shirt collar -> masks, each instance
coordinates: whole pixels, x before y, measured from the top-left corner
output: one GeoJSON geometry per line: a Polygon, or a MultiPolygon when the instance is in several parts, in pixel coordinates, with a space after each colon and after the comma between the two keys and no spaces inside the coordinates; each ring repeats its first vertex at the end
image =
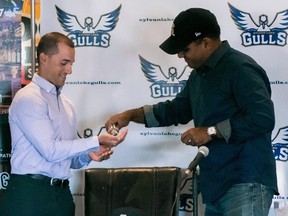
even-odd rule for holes
{"type": "Polygon", "coordinates": [[[54,95],[60,94],[62,89],[62,87],[58,89],[58,93],[57,94],[57,90],[56,86],[51,83],[37,74],[38,73],[34,73],[32,80],[32,82],[34,82],[36,84],[42,89],[54,95]]]}
{"type": "Polygon", "coordinates": [[[209,67],[212,68],[214,68],[220,60],[222,57],[227,51],[230,47],[229,43],[227,41],[223,41],[220,47],[217,49],[215,51],[208,59],[204,64],[209,67]]]}

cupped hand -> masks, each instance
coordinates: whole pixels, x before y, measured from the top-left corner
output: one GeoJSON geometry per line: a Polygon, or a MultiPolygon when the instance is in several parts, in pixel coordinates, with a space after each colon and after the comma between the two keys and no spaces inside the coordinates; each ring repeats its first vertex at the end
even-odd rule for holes
{"type": "Polygon", "coordinates": [[[107,134],[101,134],[98,136],[99,144],[104,147],[108,148],[112,148],[117,146],[119,144],[125,139],[128,132],[128,129],[126,128],[120,133],[116,136],[110,135],[112,134],[105,133],[107,134]]]}
{"type": "Polygon", "coordinates": [[[110,158],[110,154],[111,155],[113,154],[113,150],[109,149],[111,148],[106,148],[102,146],[101,145],[99,151],[95,151],[91,152],[88,154],[90,158],[94,161],[96,161],[100,162],[104,160],[106,160],[110,158]]]}

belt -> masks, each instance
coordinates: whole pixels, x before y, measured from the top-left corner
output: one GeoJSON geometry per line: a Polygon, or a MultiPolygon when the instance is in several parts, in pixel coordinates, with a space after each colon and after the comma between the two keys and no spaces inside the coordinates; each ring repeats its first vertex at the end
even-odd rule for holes
{"type": "Polygon", "coordinates": [[[64,180],[56,178],[51,178],[47,176],[39,174],[26,174],[26,176],[28,176],[34,179],[39,180],[49,185],[59,187],[68,187],[69,185],[69,180],[67,179],[64,180]]]}

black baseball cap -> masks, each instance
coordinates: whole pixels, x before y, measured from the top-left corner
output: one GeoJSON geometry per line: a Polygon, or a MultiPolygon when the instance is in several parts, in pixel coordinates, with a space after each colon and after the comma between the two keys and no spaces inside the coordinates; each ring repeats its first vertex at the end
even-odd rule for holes
{"type": "Polygon", "coordinates": [[[191,42],[204,37],[214,35],[220,36],[220,28],[217,21],[215,15],[208,10],[200,8],[190,8],[178,14],[173,23],[171,30],[171,36],[160,45],[160,48],[165,52],[169,54],[176,54],[181,51],[185,49],[191,42]]]}

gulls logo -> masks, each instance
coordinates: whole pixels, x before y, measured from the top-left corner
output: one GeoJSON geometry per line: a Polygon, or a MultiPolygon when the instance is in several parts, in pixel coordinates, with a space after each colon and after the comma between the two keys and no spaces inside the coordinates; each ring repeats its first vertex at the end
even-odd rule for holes
{"type": "Polygon", "coordinates": [[[179,211],[192,212],[193,212],[193,197],[192,180],[193,180],[191,176],[190,178],[187,178],[184,183],[180,190],[181,191],[180,198],[180,202],[179,211]]]}
{"type": "Polygon", "coordinates": [[[153,98],[168,97],[173,97],[177,95],[184,88],[186,84],[186,81],[191,71],[188,66],[185,66],[183,70],[179,75],[175,67],[170,67],[168,73],[166,74],[163,72],[160,66],[152,63],[148,61],[139,55],[140,61],[142,68],[141,68],[145,76],[149,82],[153,83],[150,87],[151,91],[151,95],[153,98]]]}
{"type": "Polygon", "coordinates": [[[273,140],[272,141],[272,145],[273,151],[275,158],[275,160],[281,161],[285,161],[285,163],[288,159],[288,126],[284,127],[279,129],[277,134],[273,140]]]}
{"type": "Polygon", "coordinates": [[[70,14],[60,9],[59,7],[55,6],[57,12],[58,20],[63,28],[68,34],[68,36],[74,43],[76,47],[91,46],[96,47],[102,47],[106,48],[110,46],[110,36],[109,32],[113,30],[118,22],[121,6],[121,4],[118,8],[111,12],[103,15],[100,18],[96,23],[90,16],[86,17],[84,21],[80,23],[75,15],[70,14]]]}
{"type": "Polygon", "coordinates": [[[259,16],[258,22],[254,21],[249,13],[239,10],[228,3],[230,8],[231,16],[235,23],[238,28],[244,32],[241,34],[242,40],[242,45],[246,47],[256,45],[269,45],[282,46],[286,45],[287,38],[287,34],[284,30],[288,29],[288,9],[277,13],[272,22],[269,22],[268,16],[264,14],[259,16]]]}

